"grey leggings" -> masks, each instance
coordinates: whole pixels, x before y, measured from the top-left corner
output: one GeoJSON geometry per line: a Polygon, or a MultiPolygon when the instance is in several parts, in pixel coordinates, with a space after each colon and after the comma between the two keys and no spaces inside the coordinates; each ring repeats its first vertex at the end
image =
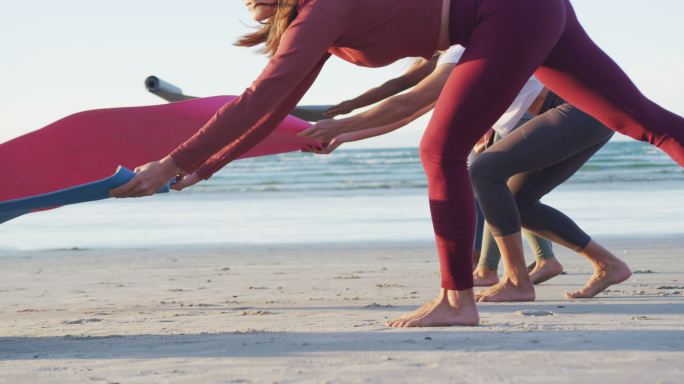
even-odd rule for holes
{"type": "Polygon", "coordinates": [[[541,198],[568,179],[612,137],[613,132],[588,115],[567,103],[548,111],[522,126],[480,155],[470,167],[471,180],[486,219],[495,237],[506,236],[519,232],[522,226],[536,234],[577,251],[584,249],[592,239],[568,217],[561,212],[540,202],[541,198]]]}
{"type": "MultiPolygon", "coordinates": [[[[481,250],[478,265],[480,267],[484,267],[490,270],[497,270],[501,258],[501,254],[488,224],[484,222],[484,217],[478,216],[478,233],[480,237],[480,245],[479,249],[481,250]]],[[[546,260],[555,258],[552,247],[552,243],[548,240],[538,236],[522,228],[522,234],[533,252],[536,260],[546,260]]],[[[516,129],[525,124],[534,118],[534,116],[526,113],[524,117],[516,124],[516,129]]],[[[551,96],[558,98],[555,94],[550,93],[542,110],[545,111],[555,106],[546,104],[556,101],[551,96]]],[[[494,137],[494,143],[499,142],[502,138],[498,132],[494,137]]],[[[554,105],[558,105],[565,103],[561,101],[554,105]]],[[[477,209],[481,212],[479,205],[477,209]]]]}

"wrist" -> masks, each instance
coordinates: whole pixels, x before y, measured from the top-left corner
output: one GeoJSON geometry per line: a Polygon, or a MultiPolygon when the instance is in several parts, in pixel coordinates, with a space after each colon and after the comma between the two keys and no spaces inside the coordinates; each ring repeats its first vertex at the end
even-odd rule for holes
{"type": "Polygon", "coordinates": [[[361,119],[359,119],[355,116],[351,117],[338,120],[339,124],[335,131],[336,135],[344,134],[350,132],[356,131],[360,129],[361,119]]]}
{"type": "Polygon", "coordinates": [[[163,172],[170,177],[173,177],[183,172],[181,168],[177,166],[175,162],[171,156],[166,156],[166,157],[162,159],[159,163],[162,168],[163,172]]]}
{"type": "Polygon", "coordinates": [[[352,141],[354,141],[353,134],[349,132],[344,132],[346,133],[342,133],[335,137],[335,141],[340,144],[346,143],[352,141]]]}
{"type": "Polygon", "coordinates": [[[199,178],[203,180],[207,180],[212,177],[213,174],[209,168],[205,166],[201,166],[203,167],[198,168],[196,172],[195,173],[199,178]]]}

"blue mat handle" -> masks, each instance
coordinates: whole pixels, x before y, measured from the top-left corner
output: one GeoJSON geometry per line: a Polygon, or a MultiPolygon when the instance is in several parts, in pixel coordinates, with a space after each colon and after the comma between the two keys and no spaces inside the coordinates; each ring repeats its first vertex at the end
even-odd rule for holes
{"type": "MultiPolygon", "coordinates": [[[[120,186],[128,182],[135,176],[134,172],[120,165],[114,175],[94,182],[35,196],[0,202],[0,224],[22,215],[34,211],[55,208],[61,206],[106,199],[110,197],[110,190],[120,186]]],[[[172,185],[177,182],[177,178],[174,178],[156,193],[168,193],[172,185]]]]}

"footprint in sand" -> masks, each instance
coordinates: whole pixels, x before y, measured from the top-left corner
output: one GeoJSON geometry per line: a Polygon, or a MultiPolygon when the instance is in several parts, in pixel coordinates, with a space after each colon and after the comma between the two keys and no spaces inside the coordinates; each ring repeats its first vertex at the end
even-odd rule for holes
{"type": "Polygon", "coordinates": [[[259,334],[268,333],[268,331],[264,330],[259,330],[252,328],[248,328],[244,329],[240,329],[233,332],[233,334],[259,334]]]}
{"type": "Polygon", "coordinates": [[[66,320],[62,322],[64,323],[62,324],[73,325],[82,324],[95,322],[99,322],[103,321],[103,319],[95,318],[90,318],[88,319],[66,320]]]}
{"type": "Polygon", "coordinates": [[[350,275],[339,275],[335,277],[333,277],[333,279],[340,280],[347,280],[360,279],[360,277],[356,275],[352,274],[350,275]]]}
{"type": "Polygon", "coordinates": [[[545,310],[520,310],[522,311],[517,311],[516,314],[523,316],[555,316],[554,312],[549,311],[545,310]]]}
{"type": "Polygon", "coordinates": [[[259,310],[251,310],[247,311],[243,311],[241,314],[241,316],[254,316],[271,315],[275,314],[275,313],[267,311],[259,310]]]}

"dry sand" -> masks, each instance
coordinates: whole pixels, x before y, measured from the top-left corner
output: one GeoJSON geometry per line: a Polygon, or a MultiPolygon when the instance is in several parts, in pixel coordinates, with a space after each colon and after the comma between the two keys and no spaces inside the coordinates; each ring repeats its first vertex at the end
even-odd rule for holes
{"type": "Polygon", "coordinates": [[[436,258],[431,244],[404,244],[237,246],[185,249],[75,250],[3,253],[0,286],[0,383],[329,383],[380,382],[489,383],[681,383],[684,379],[684,239],[671,238],[605,239],[604,243],[629,262],[637,273],[629,280],[594,299],[571,302],[564,299],[563,292],[578,288],[591,275],[590,265],[569,251],[555,248],[568,273],[538,287],[536,303],[479,305],[483,325],[469,328],[387,329],[382,323],[414,308],[436,294],[438,279],[436,258]]]}

